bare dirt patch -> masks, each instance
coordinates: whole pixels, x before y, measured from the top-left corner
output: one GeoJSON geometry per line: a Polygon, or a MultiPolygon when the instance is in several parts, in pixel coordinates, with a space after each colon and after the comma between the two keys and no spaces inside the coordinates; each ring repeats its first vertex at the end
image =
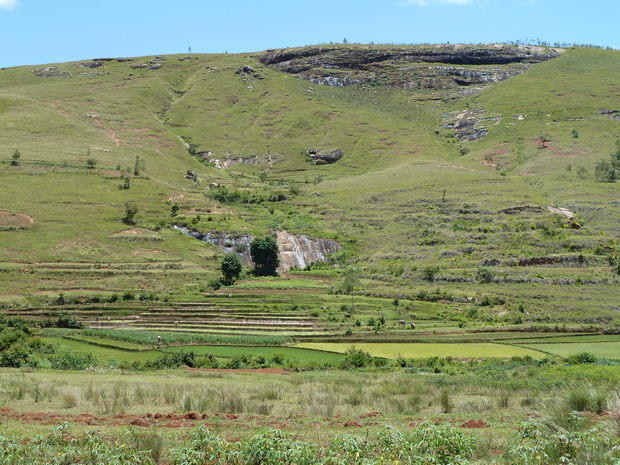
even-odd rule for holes
{"type": "Polygon", "coordinates": [[[139,235],[154,234],[154,232],[150,230],[143,229],[137,228],[133,228],[121,231],[120,231],[112,235],[112,237],[116,237],[128,235],[139,235]]]}
{"type": "Polygon", "coordinates": [[[486,428],[490,426],[490,425],[481,420],[469,420],[459,426],[466,428],[475,428],[473,429],[482,428],[486,428]]]}
{"type": "MultiPolygon", "coordinates": [[[[208,418],[208,414],[200,414],[193,412],[181,414],[170,413],[166,414],[156,413],[148,413],[144,415],[127,415],[123,414],[109,415],[95,415],[91,413],[69,414],[61,414],[53,412],[19,412],[7,407],[0,409],[0,413],[5,420],[14,420],[25,424],[36,423],[47,425],[55,425],[65,422],[83,424],[93,426],[122,426],[127,425],[145,427],[149,427],[155,423],[160,427],[170,428],[193,427],[199,422],[208,418]]],[[[229,420],[233,420],[237,417],[231,418],[229,414],[224,417],[229,420]]]]}
{"type": "Polygon", "coordinates": [[[27,229],[31,228],[34,224],[34,218],[26,214],[13,212],[4,211],[0,211],[0,230],[18,230],[27,229]]]}

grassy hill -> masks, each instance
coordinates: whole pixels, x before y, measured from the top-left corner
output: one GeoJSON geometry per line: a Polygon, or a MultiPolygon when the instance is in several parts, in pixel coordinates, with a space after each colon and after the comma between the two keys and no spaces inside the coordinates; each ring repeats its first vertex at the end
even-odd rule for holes
{"type": "MultiPolygon", "coordinates": [[[[146,57],[20,67],[0,70],[0,273],[0,303],[8,307],[51,303],[60,295],[107,296],[117,292],[171,294],[180,300],[205,290],[206,282],[219,275],[221,252],[216,247],[185,236],[170,227],[177,222],[199,230],[261,235],[276,229],[336,240],[346,247],[325,267],[335,270],[322,280],[338,290],[342,270],[354,273],[360,281],[354,293],[410,302],[402,314],[415,319],[418,304],[427,318],[508,323],[571,323],[617,325],[617,184],[595,181],[596,164],[617,150],[620,122],[612,118],[620,91],[614,79],[620,70],[620,52],[599,49],[525,50],[545,57],[528,61],[520,55],[517,75],[485,82],[482,77],[515,70],[516,63],[448,63],[460,54],[480,52],[436,47],[429,56],[447,54],[442,63],[412,60],[414,47],[345,46],[320,51],[301,49],[286,51],[306,65],[303,73],[266,62],[264,53],[146,57]],[[214,201],[209,195],[212,182],[258,197],[282,192],[284,201],[251,203],[214,201]],[[344,156],[334,164],[312,165],[307,151],[342,149],[344,156]],[[342,80],[347,76],[361,79],[357,85],[331,86],[314,83],[316,76],[342,80]],[[128,200],[139,208],[133,224],[122,221],[128,200]],[[574,214],[572,219],[547,207],[563,207],[574,214]],[[172,218],[171,205],[180,205],[179,215],[172,218]],[[198,181],[186,177],[188,171],[195,171],[198,181]],[[14,164],[12,156],[17,148],[21,156],[14,164]]],[[[316,270],[289,275],[318,277],[316,270]]]]}

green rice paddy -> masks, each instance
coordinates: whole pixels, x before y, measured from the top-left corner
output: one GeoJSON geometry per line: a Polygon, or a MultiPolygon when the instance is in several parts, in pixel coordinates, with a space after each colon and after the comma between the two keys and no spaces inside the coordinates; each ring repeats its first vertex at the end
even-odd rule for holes
{"type": "Polygon", "coordinates": [[[166,351],[173,352],[184,350],[191,351],[200,356],[211,353],[218,358],[233,358],[245,355],[250,355],[254,357],[258,355],[262,355],[270,360],[274,355],[283,355],[286,360],[293,363],[308,364],[337,363],[343,361],[343,354],[309,349],[285,347],[247,347],[225,346],[180,346],[163,349],[166,351]]]}
{"type": "Polygon", "coordinates": [[[570,343],[555,343],[536,344],[527,344],[528,349],[543,351],[547,353],[565,358],[574,355],[587,352],[598,358],[615,359],[620,359],[620,342],[570,343]]]}
{"type": "MultiPolygon", "coordinates": [[[[400,356],[406,358],[450,357],[455,358],[509,358],[515,356],[530,356],[536,358],[543,358],[545,354],[533,349],[529,349],[500,344],[484,343],[451,344],[431,343],[355,343],[354,347],[369,353],[375,357],[381,357],[394,359],[400,356]]],[[[354,345],[348,343],[299,343],[294,347],[344,353],[354,345]]]]}

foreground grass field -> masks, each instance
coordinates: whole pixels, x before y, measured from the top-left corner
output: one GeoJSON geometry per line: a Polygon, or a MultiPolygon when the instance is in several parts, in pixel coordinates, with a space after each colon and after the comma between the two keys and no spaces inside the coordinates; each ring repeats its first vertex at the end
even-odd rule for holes
{"type": "MultiPolygon", "coordinates": [[[[0,374],[0,394],[4,401],[2,409],[2,441],[33,437],[31,452],[39,441],[53,441],[54,454],[75,454],[74,449],[96,429],[97,435],[118,446],[108,451],[118,453],[125,447],[140,453],[153,463],[185,463],[172,451],[194,446],[206,452],[212,439],[219,445],[211,451],[223,455],[235,444],[261,437],[269,444],[274,434],[294,435],[294,439],[313,448],[328,447],[335,434],[343,444],[368,444],[358,457],[368,457],[371,463],[380,463],[381,448],[371,438],[383,435],[389,425],[392,439],[397,431],[407,436],[417,433],[424,421],[432,419],[434,427],[425,434],[445,434],[444,441],[470,441],[471,448],[461,457],[462,463],[558,463],[553,447],[564,440],[543,425],[551,423],[567,430],[561,433],[589,439],[583,450],[559,450],[560,455],[570,453],[574,464],[587,452],[598,463],[613,463],[613,447],[616,443],[619,371],[618,366],[604,366],[594,363],[569,366],[549,358],[542,363],[526,357],[509,361],[463,362],[433,358],[397,371],[386,372],[381,369],[367,369],[363,371],[322,371],[276,374],[213,372],[182,369],[139,373],[93,370],[86,373],[12,370],[3,368],[0,374]],[[547,440],[536,444],[550,457],[546,460],[535,462],[524,447],[532,444],[514,428],[521,423],[524,428],[538,428],[547,440]],[[187,438],[197,433],[199,427],[221,439],[204,437],[196,444],[187,438]]],[[[417,452],[401,463],[428,463],[415,458],[423,450],[411,449],[417,452]]],[[[280,448],[295,447],[283,441],[280,448]]],[[[231,463],[222,458],[211,463],[231,463]]],[[[428,452],[436,457],[440,449],[428,452]]],[[[433,442],[429,447],[445,447],[433,442]]]]}

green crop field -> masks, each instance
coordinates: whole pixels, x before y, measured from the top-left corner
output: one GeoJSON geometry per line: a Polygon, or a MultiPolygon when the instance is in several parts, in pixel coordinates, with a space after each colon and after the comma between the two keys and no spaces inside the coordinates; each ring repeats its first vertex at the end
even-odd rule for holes
{"type": "MultiPolygon", "coordinates": [[[[400,356],[406,358],[429,358],[433,357],[472,358],[508,358],[516,356],[521,357],[528,356],[541,358],[545,355],[535,349],[527,349],[500,344],[474,343],[461,344],[457,343],[427,343],[423,344],[415,343],[355,343],[354,348],[368,352],[373,356],[394,359],[400,356]]],[[[299,343],[296,347],[344,353],[353,346],[348,343],[299,343]]]]}
{"type": "Polygon", "coordinates": [[[521,346],[530,349],[537,350],[561,357],[568,357],[582,353],[589,353],[596,357],[610,359],[620,359],[620,342],[585,342],[557,343],[552,343],[538,344],[534,343],[521,346]]]}
{"type": "Polygon", "coordinates": [[[168,351],[191,351],[200,356],[207,354],[212,354],[219,358],[232,358],[245,355],[254,356],[262,355],[268,359],[272,359],[274,355],[282,355],[285,364],[320,365],[326,363],[332,363],[337,364],[343,360],[343,356],[339,354],[317,350],[307,350],[302,348],[288,347],[246,347],[224,346],[191,346],[172,347],[164,350],[168,351]]]}
{"type": "Polygon", "coordinates": [[[111,358],[119,362],[130,362],[134,360],[150,360],[155,358],[159,355],[157,351],[153,350],[140,352],[139,355],[134,352],[95,345],[89,342],[64,338],[47,337],[41,339],[46,343],[56,344],[60,350],[67,349],[78,352],[91,354],[98,358],[104,364],[108,363],[111,358]]]}

